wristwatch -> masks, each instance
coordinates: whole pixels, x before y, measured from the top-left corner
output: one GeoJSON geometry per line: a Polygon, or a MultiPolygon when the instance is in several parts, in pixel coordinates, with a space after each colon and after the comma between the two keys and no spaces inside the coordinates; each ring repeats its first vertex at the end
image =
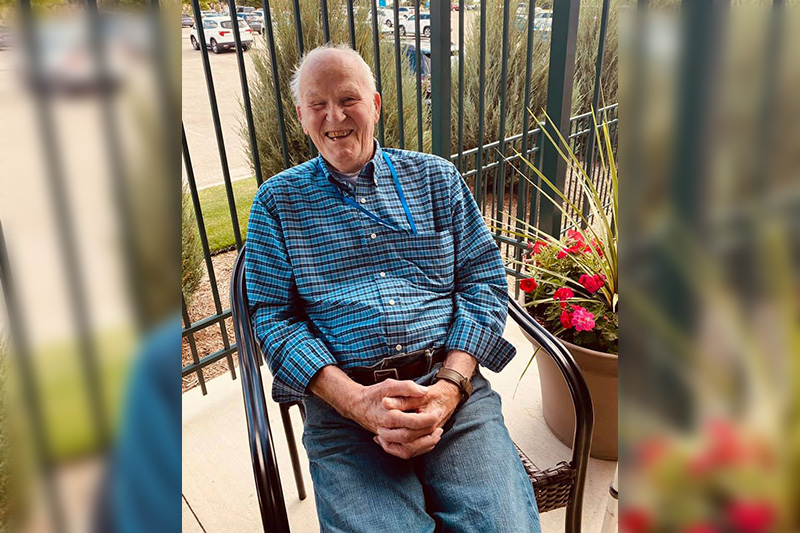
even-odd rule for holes
{"type": "Polygon", "coordinates": [[[442,367],[435,376],[433,382],[435,383],[441,380],[446,380],[458,386],[462,396],[461,403],[464,403],[471,395],[473,391],[471,380],[455,370],[446,367],[442,367]]]}

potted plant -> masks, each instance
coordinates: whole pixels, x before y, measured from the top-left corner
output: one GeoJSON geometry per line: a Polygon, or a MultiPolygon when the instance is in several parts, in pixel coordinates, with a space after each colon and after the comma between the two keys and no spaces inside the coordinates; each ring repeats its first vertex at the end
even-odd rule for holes
{"type": "MultiPolygon", "coordinates": [[[[561,212],[568,228],[561,238],[556,238],[517,218],[515,228],[499,227],[503,232],[522,239],[525,247],[522,257],[506,257],[507,263],[518,264],[524,277],[519,284],[523,297],[523,304],[532,316],[563,342],[581,368],[590,390],[595,410],[595,428],[591,456],[615,460],[617,455],[618,273],[617,249],[618,237],[618,189],[617,170],[606,121],[595,127],[600,176],[608,176],[609,195],[601,195],[584,165],[574,154],[565,140],[560,135],[557,143],[543,127],[544,134],[559,148],[559,152],[573,170],[572,175],[583,194],[583,205],[576,205],[527,160],[521,158],[547,188],[519,173],[542,195],[542,201],[551,201],[561,212]]],[[[574,415],[564,379],[550,358],[536,358],[540,376],[545,421],[557,437],[566,444],[571,442],[574,429],[574,415]]]]}

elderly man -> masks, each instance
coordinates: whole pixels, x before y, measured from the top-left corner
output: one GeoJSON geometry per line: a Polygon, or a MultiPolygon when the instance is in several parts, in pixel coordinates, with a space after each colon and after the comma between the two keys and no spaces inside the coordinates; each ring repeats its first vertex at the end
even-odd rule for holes
{"type": "Polygon", "coordinates": [[[382,103],[369,67],[357,53],[346,47],[323,46],[305,55],[291,82],[298,118],[319,151],[320,156],[274,176],[261,187],[254,200],[249,224],[246,263],[247,288],[256,334],[274,377],[273,398],[279,402],[304,400],[307,413],[303,438],[310,462],[319,520],[323,531],[360,532],[435,531],[528,532],[540,530],[534,494],[503,422],[500,399],[477,369],[479,365],[499,372],[516,352],[502,336],[506,315],[507,285],[499,253],[461,176],[450,162],[431,155],[379,147],[373,136],[382,103]]]}

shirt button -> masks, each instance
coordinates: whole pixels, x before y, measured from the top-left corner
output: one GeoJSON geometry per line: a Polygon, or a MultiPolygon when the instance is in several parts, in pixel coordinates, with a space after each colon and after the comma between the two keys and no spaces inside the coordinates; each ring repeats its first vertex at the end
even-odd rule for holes
{"type": "Polygon", "coordinates": [[[365,204],[367,201],[367,199],[365,198],[361,198],[360,202],[361,204],[365,204]]]}
{"type": "Polygon", "coordinates": [[[389,303],[390,305],[394,306],[395,304],[395,300],[391,299],[390,298],[389,303]]]}
{"type": "Polygon", "coordinates": [[[386,277],[386,273],[384,272],[380,272],[380,277],[386,277]]]}
{"type": "Polygon", "coordinates": [[[397,346],[395,347],[398,352],[402,351],[403,348],[402,345],[398,344],[399,345],[395,345],[397,346]]]}
{"type": "Polygon", "coordinates": [[[376,233],[372,233],[370,236],[371,239],[375,239],[377,238],[377,234],[376,233]]]}

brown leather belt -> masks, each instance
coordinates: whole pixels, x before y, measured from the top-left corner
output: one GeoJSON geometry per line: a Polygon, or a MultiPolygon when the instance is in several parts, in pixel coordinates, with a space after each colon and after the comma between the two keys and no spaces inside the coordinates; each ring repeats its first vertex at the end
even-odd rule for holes
{"type": "Polygon", "coordinates": [[[446,350],[441,348],[424,350],[386,358],[372,365],[364,367],[354,367],[344,370],[354,381],[366,386],[375,384],[387,379],[404,380],[414,380],[428,373],[434,365],[444,361],[446,357],[446,350]]]}

